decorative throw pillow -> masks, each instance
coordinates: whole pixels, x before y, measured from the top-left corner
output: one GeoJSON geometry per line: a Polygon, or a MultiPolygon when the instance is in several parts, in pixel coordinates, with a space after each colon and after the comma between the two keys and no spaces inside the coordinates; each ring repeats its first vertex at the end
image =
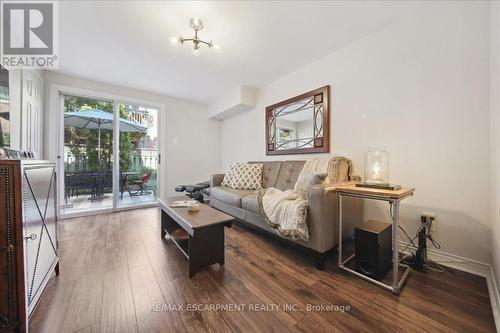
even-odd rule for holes
{"type": "Polygon", "coordinates": [[[222,185],[230,187],[236,189],[257,190],[262,188],[262,176],[263,164],[254,163],[250,164],[246,163],[235,163],[230,165],[229,169],[225,176],[222,185]]]}
{"type": "Polygon", "coordinates": [[[327,175],[326,173],[317,171],[302,170],[300,174],[294,187],[294,191],[298,193],[302,197],[307,198],[308,196],[309,190],[311,186],[323,183],[327,175]]]}
{"type": "Polygon", "coordinates": [[[230,164],[228,169],[224,176],[223,180],[221,184],[223,186],[231,187],[232,182],[234,181],[235,171],[239,169],[240,162],[235,162],[237,163],[230,164]]]}

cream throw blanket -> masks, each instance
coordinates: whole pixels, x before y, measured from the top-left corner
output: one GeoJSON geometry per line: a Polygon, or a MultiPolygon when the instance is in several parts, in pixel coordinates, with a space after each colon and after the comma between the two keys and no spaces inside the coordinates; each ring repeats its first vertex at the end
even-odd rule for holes
{"type": "Polygon", "coordinates": [[[261,211],[267,224],[276,229],[279,235],[291,238],[295,240],[300,239],[305,241],[309,241],[309,234],[306,222],[306,215],[308,207],[308,200],[292,190],[283,191],[275,188],[268,188],[259,191],[258,200],[261,211]]]}
{"type": "MultiPolygon", "coordinates": [[[[293,190],[288,190],[284,191],[274,188],[267,188],[259,191],[258,200],[259,206],[266,222],[268,224],[277,230],[278,234],[282,236],[291,238],[295,240],[300,240],[309,241],[309,234],[306,222],[306,216],[309,204],[307,192],[305,196],[293,190]]],[[[332,171],[335,167],[333,164],[336,158],[321,159],[317,158],[306,161],[299,177],[300,180],[302,174],[307,171],[311,172],[324,173],[327,177],[324,182],[327,183],[334,182],[332,171]]]]}

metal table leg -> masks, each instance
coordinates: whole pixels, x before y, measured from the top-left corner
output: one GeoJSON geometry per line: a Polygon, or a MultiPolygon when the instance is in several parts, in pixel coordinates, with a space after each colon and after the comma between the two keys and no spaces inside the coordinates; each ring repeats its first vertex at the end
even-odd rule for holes
{"type": "MultiPolygon", "coordinates": [[[[344,261],[342,257],[342,198],[344,194],[340,193],[339,192],[338,197],[339,244],[338,251],[338,265],[341,270],[347,271],[355,275],[379,286],[391,291],[395,294],[399,294],[399,293],[411,270],[409,266],[405,265],[399,263],[399,200],[388,200],[378,199],[378,200],[389,201],[392,215],[392,228],[393,272],[392,286],[367,276],[347,267],[346,264],[355,258],[355,254],[352,255],[344,261]],[[405,270],[400,280],[399,278],[399,266],[403,267],[405,270]]],[[[348,196],[363,198],[363,197],[356,195],[351,195],[345,194],[348,196]]],[[[365,198],[366,199],[372,199],[377,200],[376,198],[365,198]]]]}
{"type": "Polygon", "coordinates": [[[339,213],[338,219],[339,227],[338,231],[339,233],[338,238],[339,236],[338,249],[338,265],[341,269],[343,265],[342,260],[342,215],[342,194],[338,194],[338,215],[339,213]]]}
{"type": "Polygon", "coordinates": [[[398,273],[399,253],[398,249],[399,249],[399,201],[391,201],[390,204],[391,208],[392,222],[392,252],[393,256],[392,260],[393,264],[393,281],[392,286],[394,291],[398,290],[398,277],[399,279],[398,273]]]}

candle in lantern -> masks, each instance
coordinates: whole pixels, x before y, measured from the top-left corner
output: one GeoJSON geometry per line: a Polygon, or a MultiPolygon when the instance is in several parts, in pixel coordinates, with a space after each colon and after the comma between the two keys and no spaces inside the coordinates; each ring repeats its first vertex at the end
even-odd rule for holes
{"type": "Polygon", "coordinates": [[[381,179],[380,170],[380,166],[379,162],[374,162],[372,168],[372,175],[371,179],[374,181],[380,181],[381,179]]]}
{"type": "Polygon", "coordinates": [[[368,151],[365,157],[365,183],[380,184],[384,184],[389,182],[388,167],[388,155],[387,151],[379,149],[373,148],[368,151]]]}

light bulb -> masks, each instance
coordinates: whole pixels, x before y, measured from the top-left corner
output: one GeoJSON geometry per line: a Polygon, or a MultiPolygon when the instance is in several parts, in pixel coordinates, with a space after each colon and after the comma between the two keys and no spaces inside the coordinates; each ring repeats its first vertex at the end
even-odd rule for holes
{"type": "Polygon", "coordinates": [[[180,44],[180,41],[178,37],[172,37],[170,41],[172,45],[177,46],[180,44]]]}
{"type": "Polygon", "coordinates": [[[195,30],[198,31],[202,29],[203,28],[203,24],[201,20],[199,18],[195,17],[190,20],[190,27],[195,30]]]}
{"type": "Polygon", "coordinates": [[[198,56],[202,53],[201,52],[199,48],[194,48],[192,52],[194,54],[192,55],[198,56]]]}
{"type": "Polygon", "coordinates": [[[380,169],[380,164],[378,162],[374,162],[373,166],[372,167],[373,175],[373,179],[376,180],[380,180],[381,176],[380,175],[381,167],[380,169]]]}
{"type": "Polygon", "coordinates": [[[211,39],[208,43],[209,48],[220,49],[220,47],[217,43],[216,45],[211,39]]]}

